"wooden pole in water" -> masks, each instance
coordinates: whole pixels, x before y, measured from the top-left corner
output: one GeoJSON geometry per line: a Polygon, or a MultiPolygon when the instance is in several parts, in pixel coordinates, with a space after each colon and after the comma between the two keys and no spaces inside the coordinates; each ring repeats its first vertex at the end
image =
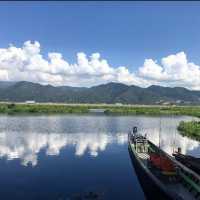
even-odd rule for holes
{"type": "MultiPolygon", "coordinates": [[[[174,128],[174,132],[173,136],[174,134],[173,139],[173,145],[172,154],[176,153],[175,152],[175,147],[176,133],[176,123],[174,128]]],[[[173,123],[173,114],[172,116],[172,125],[173,123]]],[[[173,129],[173,126],[172,127],[173,129]]]]}
{"type": "Polygon", "coordinates": [[[161,135],[161,116],[159,119],[159,149],[161,145],[161,144],[160,137],[161,137],[160,133],[161,135]]]}
{"type": "MultiPolygon", "coordinates": [[[[159,151],[160,149],[161,147],[161,118],[160,116],[159,123],[159,151]]],[[[159,152],[160,164],[160,170],[161,168],[161,151],[160,151],[159,152]]]]}

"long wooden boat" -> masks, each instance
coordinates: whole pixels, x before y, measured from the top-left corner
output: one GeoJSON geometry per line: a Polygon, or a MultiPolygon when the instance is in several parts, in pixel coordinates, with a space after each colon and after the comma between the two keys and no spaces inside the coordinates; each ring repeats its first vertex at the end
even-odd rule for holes
{"type": "Polygon", "coordinates": [[[189,168],[196,172],[196,173],[200,175],[200,158],[197,158],[189,155],[185,155],[178,152],[174,153],[173,155],[175,158],[177,160],[188,167],[189,168]]]}
{"type": "Polygon", "coordinates": [[[153,200],[157,199],[166,200],[200,200],[200,176],[196,173],[185,166],[163,151],[144,137],[135,133],[129,133],[128,139],[129,147],[129,153],[137,175],[144,192],[147,199],[151,199],[153,200]]]}

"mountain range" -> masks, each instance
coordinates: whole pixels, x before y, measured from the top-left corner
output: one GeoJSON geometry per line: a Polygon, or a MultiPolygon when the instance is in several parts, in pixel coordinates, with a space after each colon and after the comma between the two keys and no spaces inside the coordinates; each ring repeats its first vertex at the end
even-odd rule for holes
{"type": "Polygon", "coordinates": [[[176,87],[172,88],[153,85],[149,87],[145,88],[138,87],[133,85],[129,86],[121,83],[115,83],[113,82],[92,87],[88,88],[84,87],[79,87],[61,86],[57,87],[50,85],[41,85],[41,84],[23,81],[18,82],[0,82],[0,101],[22,102],[26,101],[45,102],[54,102],[77,103],[111,103],[134,104],[165,104],[169,103],[188,104],[200,104],[200,91],[194,91],[181,87],[176,87]]]}

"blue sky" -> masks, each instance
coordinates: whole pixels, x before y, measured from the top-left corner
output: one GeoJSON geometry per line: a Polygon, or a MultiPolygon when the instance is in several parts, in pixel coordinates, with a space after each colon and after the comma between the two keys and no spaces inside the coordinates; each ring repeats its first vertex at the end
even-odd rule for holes
{"type": "Polygon", "coordinates": [[[127,67],[131,72],[136,70],[143,65],[145,59],[151,59],[160,61],[161,58],[184,51],[187,55],[188,60],[200,65],[200,2],[101,2],[11,2],[3,2],[0,7],[0,48],[7,48],[10,43],[20,48],[26,40],[39,41],[42,53],[46,59],[48,52],[58,52],[62,54],[64,58],[71,63],[76,63],[76,52],[83,52],[88,55],[97,52],[115,68],[122,65],[127,67]]]}

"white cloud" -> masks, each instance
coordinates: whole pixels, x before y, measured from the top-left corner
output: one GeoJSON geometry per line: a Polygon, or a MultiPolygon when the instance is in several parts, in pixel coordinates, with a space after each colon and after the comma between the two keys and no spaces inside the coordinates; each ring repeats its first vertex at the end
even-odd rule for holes
{"type": "Polygon", "coordinates": [[[54,52],[48,53],[48,57],[46,60],[43,56],[40,51],[40,44],[36,41],[32,43],[30,41],[26,41],[22,47],[18,48],[12,45],[6,49],[0,49],[0,80],[4,80],[19,81],[23,80],[42,83],[42,84],[65,85],[88,86],[113,81],[130,83],[131,84],[137,84],[137,80],[130,73],[127,68],[123,67],[111,67],[105,59],[101,59],[100,53],[93,53],[89,58],[85,53],[81,52],[77,53],[77,62],[74,64],[67,63],[69,62],[63,58],[62,54],[54,52]]]}
{"type": "Polygon", "coordinates": [[[25,41],[22,47],[16,47],[11,45],[7,48],[0,48],[0,80],[20,81],[23,80],[42,83],[41,84],[63,85],[80,86],[89,86],[96,85],[113,81],[115,82],[119,82],[131,85],[136,85],[144,87],[154,84],[166,86],[181,86],[193,89],[200,89],[200,67],[191,62],[188,62],[186,54],[182,52],[162,58],[160,64],[152,59],[146,59],[143,65],[133,72],[130,72],[126,66],[110,66],[107,60],[101,58],[100,53],[94,53],[90,56],[88,56],[83,52],[77,52],[77,60],[75,64],[70,63],[63,57],[61,53],[53,52],[48,53],[48,58],[45,59],[41,51],[41,46],[39,42],[25,41]]]}
{"type": "Polygon", "coordinates": [[[145,79],[149,79],[149,82],[154,82],[160,85],[169,86],[181,86],[186,87],[192,89],[200,89],[200,67],[191,62],[188,62],[186,54],[183,52],[181,52],[174,55],[170,55],[161,59],[161,65],[157,64],[157,62],[150,59],[145,60],[144,64],[143,66],[139,68],[139,75],[145,79]]]}

